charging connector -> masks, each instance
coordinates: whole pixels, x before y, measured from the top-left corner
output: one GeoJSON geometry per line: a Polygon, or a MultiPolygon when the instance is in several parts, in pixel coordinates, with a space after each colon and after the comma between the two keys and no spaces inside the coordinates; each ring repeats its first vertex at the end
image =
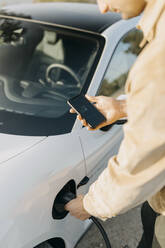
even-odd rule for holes
{"type": "MultiPolygon", "coordinates": [[[[54,202],[52,212],[52,217],[55,219],[62,219],[66,217],[69,212],[65,210],[65,205],[72,200],[76,198],[76,185],[74,181],[72,180],[70,180],[61,190],[57,195],[54,202]]],[[[107,235],[104,229],[100,223],[95,217],[91,216],[90,218],[93,222],[98,228],[105,242],[107,248],[111,248],[111,245],[107,235]]]]}
{"type": "MultiPolygon", "coordinates": [[[[95,217],[91,216],[90,218],[97,227],[99,230],[105,242],[107,248],[111,248],[111,245],[108,237],[104,229],[100,223],[95,217]]],[[[62,202],[63,200],[63,207],[61,203],[60,207],[61,209],[59,210],[65,210],[65,205],[72,200],[76,198],[76,195],[71,192],[68,192],[64,194],[63,197],[62,202]]]]}
{"type": "Polygon", "coordinates": [[[52,215],[53,219],[58,219],[58,220],[62,219],[66,217],[68,213],[69,212],[65,210],[65,207],[66,203],[67,203],[76,197],[76,184],[74,180],[71,180],[66,183],[66,184],[59,192],[56,196],[55,200],[54,201],[52,211],[52,215]]]}

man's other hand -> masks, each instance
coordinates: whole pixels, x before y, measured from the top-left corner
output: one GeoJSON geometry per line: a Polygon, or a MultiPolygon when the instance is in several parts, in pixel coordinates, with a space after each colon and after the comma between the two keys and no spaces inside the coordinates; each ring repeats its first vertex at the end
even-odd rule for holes
{"type": "Polygon", "coordinates": [[[82,220],[86,220],[86,219],[90,218],[90,214],[87,212],[86,211],[83,206],[83,200],[84,196],[82,195],[78,195],[77,198],[76,198],[72,200],[68,203],[65,205],[65,209],[70,212],[70,214],[78,219],[82,220]]]}

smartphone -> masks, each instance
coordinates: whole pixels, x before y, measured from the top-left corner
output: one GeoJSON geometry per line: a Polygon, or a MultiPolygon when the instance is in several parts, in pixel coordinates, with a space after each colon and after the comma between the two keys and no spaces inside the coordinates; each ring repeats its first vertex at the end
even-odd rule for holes
{"type": "Polygon", "coordinates": [[[89,101],[88,100],[84,95],[80,94],[80,95],[74,97],[68,100],[67,102],[76,112],[76,113],[81,115],[83,119],[85,119],[89,126],[94,129],[100,124],[107,120],[106,119],[103,114],[99,112],[95,106],[89,101]]]}

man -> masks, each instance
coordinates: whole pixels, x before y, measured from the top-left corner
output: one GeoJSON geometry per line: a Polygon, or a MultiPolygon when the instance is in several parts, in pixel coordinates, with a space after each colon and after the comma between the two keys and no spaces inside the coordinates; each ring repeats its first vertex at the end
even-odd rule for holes
{"type": "MultiPolygon", "coordinates": [[[[147,200],[154,210],[160,214],[156,221],[156,228],[155,232],[159,245],[154,243],[152,247],[158,247],[165,248],[165,149],[165,53],[165,0],[97,0],[102,13],[109,11],[121,12],[123,19],[130,18],[140,14],[144,10],[143,15],[137,27],[142,30],[144,34],[144,39],[141,45],[143,46],[148,42],[130,72],[127,81],[126,86],[127,102],[117,100],[101,96],[95,97],[88,97],[89,100],[96,103],[96,107],[104,114],[107,119],[106,125],[126,115],[128,118],[128,122],[124,127],[124,139],[119,150],[118,154],[109,160],[108,167],[104,170],[95,183],[92,184],[88,193],[84,196],[81,195],[66,205],[66,209],[70,211],[70,214],[82,220],[88,219],[90,215],[95,216],[104,220],[125,212],[147,200]]],[[[87,123],[78,116],[82,123],[89,128],[87,123]]]]}

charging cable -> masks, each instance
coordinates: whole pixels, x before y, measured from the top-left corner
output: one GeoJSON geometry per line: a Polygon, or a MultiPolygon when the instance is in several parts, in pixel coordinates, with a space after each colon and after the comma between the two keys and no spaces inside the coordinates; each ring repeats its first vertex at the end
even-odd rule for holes
{"type": "MultiPolygon", "coordinates": [[[[56,211],[58,208],[58,212],[64,211],[65,207],[66,204],[72,200],[76,198],[76,195],[71,192],[66,192],[61,198],[60,202],[58,203],[56,203],[56,211]]],[[[92,220],[95,225],[96,225],[100,232],[105,242],[106,246],[106,248],[111,248],[111,245],[108,237],[103,227],[100,223],[95,217],[92,216],[88,219],[92,220]]]]}
{"type": "Polygon", "coordinates": [[[100,223],[95,217],[92,216],[88,219],[91,219],[93,222],[98,228],[105,242],[107,248],[111,248],[111,245],[108,237],[106,232],[105,231],[103,227],[100,223]]]}

